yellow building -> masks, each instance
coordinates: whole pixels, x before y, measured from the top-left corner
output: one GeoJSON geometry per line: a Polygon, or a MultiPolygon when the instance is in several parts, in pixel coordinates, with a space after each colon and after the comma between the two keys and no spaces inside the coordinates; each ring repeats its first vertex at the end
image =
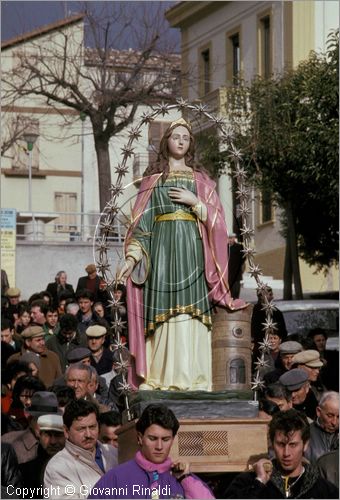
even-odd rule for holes
{"type": "MultiPolygon", "coordinates": [[[[216,114],[223,114],[223,107],[226,97],[225,87],[232,85],[236,77],[241,76],[248,81],[258,74],[264,77],[281,72],[284,68],[296,67],[299,62],[307,58],[311,50],[325,52],[328,32],[339,26],[338,2],[330,0],[325,1],[301,0],[297,1],[187,1],[177,2],[165,15],[172,26],[181,30],[181,46],[183,81],[182,94],[190,102],[201,100],[216,114]]],[[[265,196],[255,192],[252,205],[252,226],[255,230],[256,261],[265,274],[279,280],[283,278],[285,242],[279,233],[280,225],[278,218],[278,211],[265,196]]],[[[327,276],[313,274],[314,270],[300,260],[302,282],[304,291],[325,291],[338,289],[338,272],[332,268],[327,276]]],[[[220,182],[220,196],[224,200],[227,217],[232,220],[236,202],[231,199],[231,183],[226,179],[220,182]]]]}

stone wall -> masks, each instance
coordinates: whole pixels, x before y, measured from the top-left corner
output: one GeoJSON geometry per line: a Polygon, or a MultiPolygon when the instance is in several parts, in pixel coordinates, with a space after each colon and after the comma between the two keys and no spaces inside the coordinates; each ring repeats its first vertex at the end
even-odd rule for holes
{"type": "MultiPolygon", "coordinates": [[[[68,281],[75,289],[79,277],[86,275],[85,268],[87,264],[94,262],[94,255],[92,243],[69,242],[63,243],[27,242],[19,242],[16,248],[16,281],[15,286],[19,287],[22,293],[21,298],[26,300],[35,292],[39,292],[45,289],[49,282],[53,282],[55,276],[58,271],[62,270],[66,271],[68,277],[68,281]]],[[[121,253],[121,245],[112,246],[112,248],[109,253],[109,259],[114,273],[121,253]]]]}

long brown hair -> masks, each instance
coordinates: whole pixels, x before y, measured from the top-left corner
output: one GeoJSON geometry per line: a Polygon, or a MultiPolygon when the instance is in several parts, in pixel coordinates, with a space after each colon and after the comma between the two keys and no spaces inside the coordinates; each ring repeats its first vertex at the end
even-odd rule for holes
{"type": "Polygon", "coordinates": [[[158,173],[162,173],[162,179],[164,184],[169,174],[169,157],[168,140],[172,133],[175,128],[179,126],[184,126],[188,130],[190,138],[190,143],[189,148],[185,156],[185,164],[190,167],[194,170],[201,171],[205,171],[205,169],[195,162],[194,156],[195,154],[195,139],[189,127],[184,124],[180,123],[173,126],[169,126],[165,132],[160,142],[159,153],[158,151],[157,159],[155,162],[148,166],[143,175],[145,177],[158,173]]]}

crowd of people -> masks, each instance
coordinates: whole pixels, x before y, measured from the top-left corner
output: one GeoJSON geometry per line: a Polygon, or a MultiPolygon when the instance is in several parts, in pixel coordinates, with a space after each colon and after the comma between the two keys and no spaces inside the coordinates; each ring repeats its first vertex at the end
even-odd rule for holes
{"type": "MultiPolygon", "coordinates": [[[[117,387],[121,379],[115,368],[118,361],[114,346],[112,304],[93,263],[86,267],[86,276],[79,278],[76,290],[68,283],[65,271],[57,272],[54,283],[49,283],[44,291],[35,293],[27,300],[22,300],[20,289],[7,286],[2,289],[1,343],[2,347],[2,498],[19,498],[23,488],[31,488],[34,498],[141,498],[190,498],[214,498],[214,493],[204,482],[190,472],[188,464],[172,463],[168,456],[179,425],[175,415],[164,405],[151,405],[145,409],[137,424],[139,451],[134,459],[118,466],[118,437],[116,433],[122,422],[123,400],[117,387]],[[74,491],[65,492],[66,485],[73,485],[74,491]],[[141,487],[132,491],[132,480],[141,487]]],[[[260,417],[269,420],[269,455],[252,464],[252,470],[239,475],[223,489],[223,498],[338,498],[338,437],[339,421],[338,356],[326,348],[327,333],[320,329],[312,330],[307,338],[288,337],[282,315],[276,310],[275,322],[279,327],[269,336],[272,347],[261,370],[264,386],[259,396],[260,417]]],[[[263,339],[263,310],[259,293],[259,306],[255,307],[252,320],[252,335],[254,342],[254,367],[259,355],[258,345],[263,339]]],[[[118,284],[114,294],[122,322],[121,339],[129,344],[125,286],[118,284]]]]}

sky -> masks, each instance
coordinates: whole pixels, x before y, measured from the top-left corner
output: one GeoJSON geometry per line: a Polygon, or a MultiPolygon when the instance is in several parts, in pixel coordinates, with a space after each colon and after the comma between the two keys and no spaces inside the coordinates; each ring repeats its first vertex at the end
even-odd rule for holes
{"type": "MultiPolygon", "coordinates": [[[[1,8],[1,41],[5,41],[9,39],[33,30],[43,25],[52,23],[73,14],[80,12],[84,2],[72,1],[30,1],[2,0],[0,4],[1,8]]],[[[144,4],[151,11],[161,5],[161,9],[164,11],[176,2],[164,1],[160,2],[154,1],[128,1],[122,2],[116,1],[109,1],[105,2],[99,1],[86,2],[97,9],[107,8],[111,4],[122,4],[127,5],[133,9],[141,8],[144,4]]],[[[171,39],[176,45],[177,50],[179,50],[179,41],[180,37],[179,30],[171,29],[170,32],[171,39]]],[[[119,48],[129,48],[127,47],[116,47],[119,48]]]]}

